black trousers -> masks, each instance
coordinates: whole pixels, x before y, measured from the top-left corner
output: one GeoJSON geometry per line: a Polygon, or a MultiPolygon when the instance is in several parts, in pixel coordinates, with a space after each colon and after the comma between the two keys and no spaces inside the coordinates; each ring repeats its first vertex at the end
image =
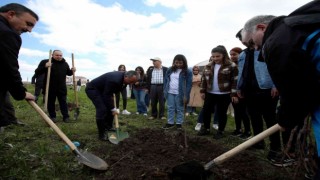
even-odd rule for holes
{"type": "Polygon", "coordinates": [[[102,94],[94,88],[93,87],[89,87],[87,86],[85,90],[85,91],[87,95],[94,105],[96,109],[96,121],[99,132],[106,131],[104,130],[109,129],[113,127],[113,120],[114,116],[113,116],[111,111],[112,107],[108,107],[105,102],[107,101],[103,98],[102,94]]]}
{"type": "Polygon", "coordinates": [[[159,117],[160,118],[164,116],[164,109],[165,103],[163,91],[163,85],[151,85],[150,90],[151,109],[151,116],[155,117],[155,118],[159,117]],[[157,105],[159,102],[159,112],[157,106],[157,105]]]}
{"type": "Polygon", "coordinates": [[[245,100],[246,99],[241,98],[237,98],[239,99],[238,103],[232,103],[232,105],[234,109],[234,116],[236,128],[236,130],[241,130],[241,123],[243,123],[244,127],[244,132],[248,133],[249,131],[250,133],[250,120],[248,115],[247,106],[245,100]]]}
{"type": "MultiPolygon", "coordinates": [[[[121,92],[123,103],[123,110],[126,109],[127,109],[127,91],[125,87],[124,90],[123,88],[121,92]]],[[[120,101],[120,92],[119,92],[115,94],[116,96],[116,105],[117,109],[119,109],[120,103],[119,105],[120,101]]]]}
{"type": "Polygon", "coordinates": [[[49,90],[48,97],[48,102],[47,107],[49,114],[50,118],[56,118],[55,102],[57,98],[59,103],[61,114],[63,115],[63,119],[69,118],[67,103],[66,99],[67,97],[67,95],[61,94],[59,94],[55,92],[49,90]]]}
{"type": "Polygon", "coordinates": [[[12,122],[18,121],[15,115],[15,110],[13,105],[10,99],[10,93],[6,91],[2,91],[4,92],[0,92],[0,126],[6,126],[12,124],[12,122]]]}
{"type": "MultiPolygon", "coordinates": [[[[246,100],[249,114],[250,117],[254,135],[256,135],[262,132],[263,130],[263,119],[265,123],[267,128],[268,128],[276,124],[276,109],[279,97],[273,98],[271,96],[271,89],[269,90],[265,90],[261,92],[252,93],[249,95],[245,95],[246,100]]],[[[281,149],[280,134],[281,133],[277,132],[275,133],[269,137],[270,143],[270,149],[274,151],[277,151],[281,149]]]]}
{"type": "Polygon", "coordinates": [[[215,111],[214,113],[218,119],[219,129],[217,130],[222,131],[224,131],[227,121],[227,110],[231,100],[230,94],[216,94],[206,93],[203,107],[203,116],[204,126],[206,129],[210,129],[211,117],[212,112],[215,111]]]}

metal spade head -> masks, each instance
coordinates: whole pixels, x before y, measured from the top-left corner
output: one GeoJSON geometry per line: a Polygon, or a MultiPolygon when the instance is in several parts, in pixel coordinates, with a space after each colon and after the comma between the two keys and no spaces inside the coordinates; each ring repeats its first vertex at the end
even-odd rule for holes
{"type": "Polygon", "coordinates": [[[76,149],[72,151],[76,154],[76,159],[81,163],[94,169],[101,170],[106,170],[108,168],[108,164],[105,161],[98,157],[86,151],[76,149]]]}
{"type": "Polygon", "coordinates": [[[122,132],[117,129],[116,132],[108,132],[108,138],[110,142],[114,144],[118,144],[121,141],[129,137],[129,136],[128,132],[122,132]]]}

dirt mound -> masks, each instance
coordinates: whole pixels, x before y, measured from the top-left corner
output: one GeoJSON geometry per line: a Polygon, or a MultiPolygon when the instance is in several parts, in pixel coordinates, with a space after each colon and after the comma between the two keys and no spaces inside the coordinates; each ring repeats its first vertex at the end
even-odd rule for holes
{"type": "MultiPolygon", "coordinates": [[[[159,129],[141,129],[136,134],[132,135],[127,139],[121,142],[113,149],[107,162],[110,166],[107,172],[98,174],[97,173],[95,179],[112,179],[116,180],[139,179],[149,180],[160,179],[170,179],[169,174],[171,174],[173,167],[189,161],[195,161],[202,165],[203,165],[210,161],[216,157],[227,151],[227,150],[220,145],[205,138],[201,137],[187,137],[187,141],[188,147],[186,148],[185,144],[184,131],[166,131],[159,129]]],[[[278,179],[274,177],[265,177],[264,172],[270,172],[270,168],[274,168],[275,171],[282,169],[271,166],[266,167],[258,164],[257,158],[248,151],[245,151],[225,162],[221,166],[216,166],[211,169],[212,176],[216,179],[278,179]]]]}

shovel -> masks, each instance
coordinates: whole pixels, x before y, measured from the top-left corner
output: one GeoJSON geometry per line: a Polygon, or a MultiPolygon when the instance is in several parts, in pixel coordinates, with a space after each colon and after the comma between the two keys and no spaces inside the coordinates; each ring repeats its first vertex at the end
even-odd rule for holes
{"type": "MultiPolygon", "coordinates": [[[[118,144],[121,141],[129,137],[129,136],[128,132],[121,132],[119,129],[118,115],[117,112],[114,116],[116,132],[108,132],[108,138],[110,142],[114,144],[118,144]]],[[[114,96],[114,107],[116,107],[115,94],[114,96]]]]}
{"type": "MultiPolygon", "coordinates": [[[[45,97],[45,101],[44,108],[45,112],[47,112],[48,97],[49,87],[50,80],[51,70],[51,65],[50,65],[47,69],[47,73],[46,86],[45,96],[44,99],[45,97]]],[[[52,51],[50,48],[49,54],[49,58],[48,62],[51,64],[52,52],[52,51]]]]}
{"type": "Polygon", "coordinates": [[[269,136],[280,130],[280,126],[277,124],[273,126],[255,136],[239,145],[232,149],[217,157],[203,166],[199,163],[195,161],[192,161],[184,163],[173,168],[173,173],[172,171],[173,176],[182,178],[187,177],[194,177],[198,178],[200,177],[204,177],[205,175],[212,166],[221,164],[227,160],[241,152],[260,141],[269,136]]]}
{"type": "Polygon", "coordinates": [[[60,137],[70,148],[75,155],[76,155],[76,159],[81,163],[85,165],[94,169],[101,170],[105,170],[108,168],[108,164],[105,161],[98,157],[86,151],[81,150],[77,149],[77,147],[71,141],[59,128],[42,110],[34,101],[28,101],[28,102],[40,115],[46,122],[60,137]]]}
{"type": "MultiPolygon", "coordinates": [[[[74,90],[75,100],[75,104],[76,108],[75,106],[74,119],[77,120],[78,120],[78,118],[80,111],[78,101],[77,91],[76,89],[77,85],[76,84],[75,73],[73,70],[73,82],[74,90]]],[[[72,52],[72,68],[74,68],[74,55],[72,52]]]]}
{"type": "Polygon", "coordinates": [[[232,149],[219,156],[206,164],[204,165],[205,170],[209,170],[213,165],[218,165],[222,163],[232,157],[236,155],[246,149],[250,147],[258,142],[280,130],[280,126],[277,124],[275,124],[275,125],[262,132],[250,139],[246,141],[232,149]]]}

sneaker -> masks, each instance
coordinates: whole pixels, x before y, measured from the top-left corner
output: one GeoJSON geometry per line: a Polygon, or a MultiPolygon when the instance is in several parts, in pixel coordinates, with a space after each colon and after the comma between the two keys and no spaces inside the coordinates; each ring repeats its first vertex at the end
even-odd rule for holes
{"type": "Polygon", "coordinates": [[[125,115],[130,115],[131,113],[125,109],[125,110],[122,111],[122,114],[125,115]]]}
{"type": "Polygon", "coordinates": [[[223,138],[224,136],[223,131],[217,131],[217,133],[212,137],[217,140],[223,138]]]}
{"type": "Polygon", "coordinates": [[[152,120],[157,119],[155,117],[151,116],[147,119],[150,120],[152,120]]]}
{"type": "Polygon", "coordinates": [[[189,116],[189,113],[185,113],[185,116],[189,116]]]}
{"type": "Polygon", "coordinates": [[[213,128],[216,130],[218,130],[219,127],[218,124],[213,124],[213,128]]]}
{"type": "Polygon", "coordinates": [[[247,140],[251,138],[252,138],[251,132],[246,132],[242,133],[239,137],[240,138],[243,140],[247,140]]]}
{"type": "Polygon", "coordinates": [[[196,116],[198,115],[198,114],[194,112],[192,113],[190,114],[196,116]]]}
{"type": "Polygon", "coordinates": [[[197,123],[195,127],[196,132],[197,131],[200,131],[202,125],[200,124],[202,123],[197,123]]]}
{"type": "Polygon", "coordinates": [[[163,116],[164,117],[159,118],[162,120],[166,120],[167,118],[163,116]]]}
{"type": "Polygon", "coordinates": [[[295,164],[295,159],[290,158],[282,156],[283,155],[270,155],[270,152],[267,157],[267,158],[270,162],[273,165],[279,167],[285,167],[295,164]]]}
{"type": "Polygon", "coordinates": [[[200,131],[198,133],[199,136],[202,136],[210,134],[210,130],[203,127],[201,127],[200,131]]]}
{"type": "Polygon", "coordinates": [[[234,130],[231,134],[231,136],[240,137],[242,134],[241,130],[234,130]]]}
{"type": "Polygon", "coordinates": [[[147,113],[144,113],[143,116],[147,116],[147,113]]]}
{"type": "Polygon", "coordinates": [[[174,127],[174,124],[166,124],[161,128],[164,129],[170,129],[174,127]]]}
{"type": "Polygon", "coordinates": [[[141,113],[137,112],[134,114],[138,115],[141,113]]]}
{"type": "Polygon", "coordinates": [[[178,130],[182,130],[182,125],[180,124],[176,124],[177,131],[178,130]]]}

